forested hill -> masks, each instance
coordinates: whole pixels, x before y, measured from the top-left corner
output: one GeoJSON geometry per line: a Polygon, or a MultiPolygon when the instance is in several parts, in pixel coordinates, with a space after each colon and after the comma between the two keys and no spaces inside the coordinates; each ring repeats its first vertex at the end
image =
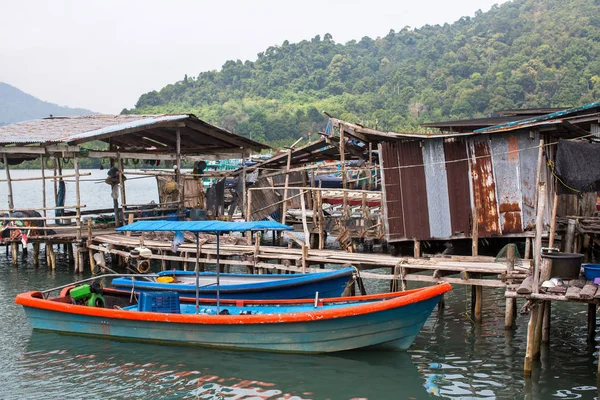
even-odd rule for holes
{"type": "Polygon", "coordinates": [[[77,108],[70,108],[43,101],[20,90],[6,83],[0,82],[0,125],[47,117],[51,114],[57,116],[87,115],[96,114],[89,110],[77,108]]]}
{"type": "Polygon", "coordinates": [[[328,34],[298,43],[284,42],[259,54],[256,61],[227,61],[220,71],[201,72],[197,78],[186,77],[181,81],[141,96],[132,113],[191,112],[202,118],[240,134],[271,143],[321,129],[324,125],[323,109],[343,119],[386,130],[415,130],[423,122],[483,116],[498,110],[519,108],[575,106],[600,99],[600,2],[596,0],[516,0],[449,24],[391,31],[385,37],[374,39],[367,37],[340,45],[328,34]]]}

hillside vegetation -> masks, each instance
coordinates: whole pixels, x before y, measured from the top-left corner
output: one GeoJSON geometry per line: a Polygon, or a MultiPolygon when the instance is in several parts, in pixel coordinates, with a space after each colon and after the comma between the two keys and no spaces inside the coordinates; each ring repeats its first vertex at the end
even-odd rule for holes
{"type": "Polygon", "coordinates": [[[64,107],[51,103],[43,101],[20,90],[6,83],[0,82],[0,125],[4,125],[29,120],[48,117],[49,115],[60,116],[87,115],[94,114],[94,112],[85,109],[64,107]]]}
{"type": "Polygon", "coordinates": [[[385,130],[411,131],[420,129],[418,123],[451,119],[484,116],[498,110],[521,108],[574,106],[594,101],[600,97],[600,2],[593,0],[516,0],[449,24],[411,29],[407,27],[377,39],[366,37],[340,45],[330,34],[297,43],[284,42],[260,53],[255,61],[227,61],[220,71],[208,71],[142,95],[134,108],[124,113],[191,113],[236,133],[273,144],[282,143],[303,134],[323,129],[325,121],[322,111],[327,111],[340,118],[385,130]]]}

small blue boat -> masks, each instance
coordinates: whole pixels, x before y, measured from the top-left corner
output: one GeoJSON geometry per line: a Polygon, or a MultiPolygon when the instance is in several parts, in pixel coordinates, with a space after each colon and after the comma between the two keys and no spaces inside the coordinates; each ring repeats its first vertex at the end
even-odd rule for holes
{"type": "Polygon", "coordinates": [[[144,293],[136,305],[135,296],[113,289],[93,294],[102,297],[102,302],[74,303],[75,293],[82,294],[81,287],[67,287],[55,298],[45,298],[44,293],[35,291],[19,294],[15,301],[23,306],[29,321],[34,329],[111,338],[236,349],[301,353],[326,353],[365,348],[404,350],[408,349],[443,294],[452,288],[447,282],[434,286],[402,292],[331,299],[261,301],[222,300],[219,307],[214,300],[201,300],[197,305],[185,300],[180,303],[176,292],[144,293]]]}
{"type": "MultiPolygon", "coordinates": [[[[314,298],[317,291],[319,297],[340,297],[355,270],[352,266],[341,270],[322,272],[290,275],[286,274],[267,274],[263,275],[243,274],[220,274],[220,286],[219,291],[221,299],[305,299],[314,298]]],[[[177,291],[181,297],[190,298],[216,298],[217,294],[216,279],[216,274],[211,272],[198,273],[198,291],[195,271],[165,271],[158,273],[158,280],[150,281],[142,275],[138,278],[132,277],[122,277],[113,279],[112,284],[115,288],[138,292],[143,291],[177,291]],[[170,283],[162,282],[160,278],[168,278],[172,277],[174,281],[170,283]]]]}

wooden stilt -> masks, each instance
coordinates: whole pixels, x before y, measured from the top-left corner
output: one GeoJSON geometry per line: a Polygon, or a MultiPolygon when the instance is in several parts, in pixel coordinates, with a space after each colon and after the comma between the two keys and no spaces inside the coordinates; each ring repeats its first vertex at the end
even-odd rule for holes
{"type": "Polygon", "coordinates": [[[574,219],[569,219],[568,222],[567,229],[565,237],[564,250],[565,253],[572,253],[575,239],[575,232],[577,224],[577,221],[574,219]]]}
{"type": "Polygon", "coordinates": [[[542,301],[538,307],[539,311],[538,312],[538,316],[535,325],[535,329],[534,334],[535,336],[533,346],[532,356],[534,360],[538,360],[540,357],[540,350],[542,339],[543,324],[544,316],[547,301],[542,301]]]}
{"type": "Polygon", "coordinates": [[[415,240],[414,243],[414,258],[420,258],[421,256],[421,243],[419,240],[415,240]]]}
{"type": "Polygon", "coordinates": [[[544,313],[542,331],[542,342],[545,343],[549,343],[550,333],[551,319],[550,321],[551,315],[551,306],[552,302],[548,301],[545,306],[544,309],[544,313]]]}
{"type": "Polygon", "coordinates": [[[587,306],[587,338],[589,342],[594,341],[596,328],[596,309],[597,311],[596,305],[592,303],[588,303],[587,306]]]}
{"type": "Polygon", "coordinates": [[[35,242],[34,244],[33,242],[33,262],[36,267],[39,266],[39,258],[40,248],[40,244],[39,242],[35,242]]]}
{"type": "MultiPolygon", "coordinates": [[[[285,178],[283,199],[281,223],[284,224],[286,223],[288,203],[287,199],[288,199],[289,176],[289,172],[291,165],[292,152],[292,148],[289,148],[288,151],[286,168],[285,173],[285,178]]],[[[279,244],[283,246],[283,242],[279,244]]],[[[281,240],[283,240],[283,236],[282,238],[281,240]]]]}
{"type": "Polygon", "coordinates": [[[49,251],[50,261],[50,265],[53,271],[56,267],[56,254],[54,250],[53,244],[49,243],[47,246],[49,245],[49,247],[47,247],[49,251]]]}
{"type": "MultiPolygon", "coordinates": [[[[507,298],[505,305],[505,329],[511,329],[514,327],[516,315],[515,316],[516,305],[516,299],[512,298],[507,298]]],[[[509,244],[507,251],[507,273],[509,274],[513,272],[514,270],[516,255],[516,246],[513,244],[509,244]]]]}
{"type": "Polygon", "coordinates": [[[73,247],[74,271],[75,273],[79,273],[80,271],[80,265],[79,250],[79,246],[77,245],[73,245],[73,247]]]}
{"type": "Polygon", "coordinates": [[[539,307],[535,304],[531,311],[530,319],[528,324],[527,335],[527,341],[526,354],[524,362],[524,376],[530,376],[532,372],[533,368],[533,362],[534,358],[533,356],[535,336],[535,329],[538,317],[539,311],[539,307]]]}
{"type": "Polygon", "coordinates": [[[17,265],[18,263],[18,243],[16,242],[11,242],[11,256],[12,256],[11,260],[13,265],[17,265]]]}
{"type": "Polygon", "coordinates": [[[119,183],[121,195],[121,224],[125,224],[125,206],[127,203],[126,198],[126,194],[125,183],[123,179],[124,167],[123,161],[121,158],[120,153],[118,153],[118,159],[119,179],[119,183]]]}
{"type": "Polygon", "coordinates": [[[526,238],[525,240],[525,244],[524,259],[530,259],[531,257],[531,247],[532,243],[531,238],[526,238]]]}
{"type": "Polygon", "coordinates": [[[475,303],[474,318],[476,322],[481,322],[482,320],[482,297],[483,299],[482,291],[483,287],[481,286],[475,286],[475,303]]]}
{"type": "Polygon", "coordinates": [[[302,221],[304,236],[304,241],[305,245],[309,250],[310,248],[310,236],[308,228],[307,215],[305,201],[305,194],[301,193],[300,197],[301,209],[302,221]]]}
{"type": "MultiPolygon", "coordinates": [[[[252,192],[250,189],[247,194],[246,215],[246,221],[251,221],[252,219],[252,207],[251,209],[252,203],[252,192]]],[[[247,237],[247,243],[248,245],[252,245],[252,233],[253,232],[249,231],[246,233],[247,237]]],[[[272,244],[275,245],[275,243],[272,244]]]]}
{"type": "MultiPolygon", "coordinates": [[[[43,222],[43,226],[46,227],[47,225],[47,212],[46,207],[47,209],[46,190],[45,167],[45,160],[43,155],[41,156],[40,157],[40,165],[42,180],[42,197],[43,215],[44,219],[43,222]]],[[[39,243],[38,245],[38,252],[39,250],[39,243]]],[[[35,248],[34,251],[35,253],[35,248]]]]}

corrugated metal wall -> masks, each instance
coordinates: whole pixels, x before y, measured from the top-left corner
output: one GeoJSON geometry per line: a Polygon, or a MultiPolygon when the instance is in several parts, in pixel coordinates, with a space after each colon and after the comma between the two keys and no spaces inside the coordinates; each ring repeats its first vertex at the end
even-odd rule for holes
{"type": "Polygon", "coordinates": [[[425,174],[429,220],[429,228],[431,237],[440,238],[448,237],[452,235],[450,208],[448,193],[448,178],[447,178],[443,139],[432,139],[424,142],[423,153],[423,159],[425,174]]]}
{"type": "Polygon", "coordinates": [[[491,144],[492,160],[496,184],[498,207],[501,229],[502,233],[519,233],[523,231],[522,216],[522,210],[521,181],[519,178],[519,158],[518,135],[505,133],[491,136],[491,144]]]}
{"type": "Polygon", "coordinates": [[[477,207],[479,237],[488,237],[519,233],[532,229],[535,221],[535,196],[539,134],[523,132],[519,133],[500,133],[489,135],[381,143],[381,163],[384,169],[383,180],[388,227],[388,238],[390,242],[409,239],[435,239],[463,237],[470,237],[472,228],[472,206],[477,207]]]}
{"type": "Polygon", "coordinates": [[[471,221],[472,217],[469,172],[469,165],[467,159],[467,149],[465,141],[461,138],[449,138],[444,140],[444,149],[446,164],[448,194],[450,211],[452,236],[459,235],[463,235],[469,238],[471,231],[471,221]]]}

